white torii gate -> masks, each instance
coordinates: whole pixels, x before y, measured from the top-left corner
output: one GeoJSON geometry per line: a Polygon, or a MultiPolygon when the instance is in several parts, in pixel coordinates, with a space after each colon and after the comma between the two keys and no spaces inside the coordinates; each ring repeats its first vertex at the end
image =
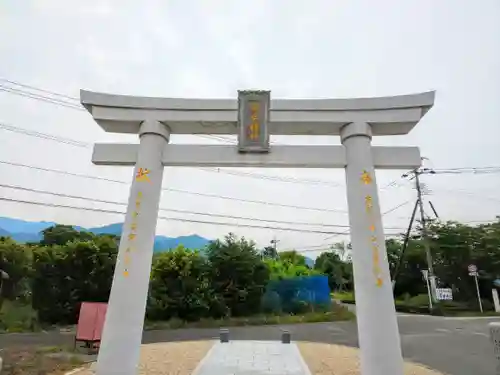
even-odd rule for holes
{"type": "Polygon", "coordinates": [[[238,100],[153,98],[104,94],[81,90],[81,102],[106,132],[139,134],[140,144],[95,144],[92,160],[96,165],[135,166],[126,216],[123,228],[97,365],[97,375],[133,375],[137,372],[164,166],[196,166],[286,168],[345,168],[357,311],[358,334],[361,351],[361,371],[363,375],[403,375],[403,361],[384,238],[374,169],[412,169],[422,165],[418,147],[371,147],[371,136],[407,134],[433,105],[435,92],[390,97],[350,99],[270,100],[270,91],[238,91],[238,100]],[[342,146],[269,145],[270,135],[340,135],[342,146]],[[168,144],[171,134],[238,134],[238,145],[182,145],[168,144]]]}

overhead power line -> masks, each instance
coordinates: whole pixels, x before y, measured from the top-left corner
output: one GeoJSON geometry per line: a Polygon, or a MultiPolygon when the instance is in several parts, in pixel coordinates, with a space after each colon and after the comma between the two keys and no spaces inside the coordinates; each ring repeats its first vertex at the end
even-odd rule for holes
{"type": "MultiPolygon", "coordinates": [[[[272,202],[231,197],[222,195],[204,193],[172,188],[162,188],[163,191],[173,192],[198,196],[202,196],[207,197],[246,203],[259,204],[278,207],[298,209],[321,212],[329,212],[347,214],[346,210],[333,209],[319,208],[303,206],[284,204],[272,202]]],[[[53,169],[40,167],[13,162],[0,160],[0,164],[2,164],[42,171],[82,178],[129,185],[131,183],[122,180],[118,180],[96,176],[76,173],[53,169]]]]}
{"type": "MultiPolygon", "coordinates": [[[[411,201],[405,201],[382,213],[381,216],[387,215],[388,214],[408,204],[411,201]]],[[[335,234],[325,238],[323,241],[327,241],[339,236],[348,234],[349,230],[346,231],[338,233],[335,233],[335,234]]],[[[325,245],[318,245],[318,247],[323,246],[325,245]]]]}
{"type": "Polygon", "coordinates": [[[15,81],[2,78],[0,78],[0,81],[6,82],[14,85],[45,93],[52,95],[57,96],[74,101],[78,102],[78,104],[80,100],[78,97],[72,96],[67,95],[44,89],[39,88],[31,85],[25,84],[15,81]]]}
{"type": "Polygon", "coordinates": [[[49,96],[33,93],[25,90],[19,89],[14,88],[3,85],[0,84],[0,91],[2,91],[23,97],[32,99],[69,108],[81,111],[85,111],[85,109],[78,104],[55,98],[47,97],[49,96]]]}
{"type": "Polygon", "coordinates": [[[53,141],[77,147],[89,148],[92,146],[88,143],[79,141],[63,137],[60,137],[27,129],[22,128],[4,123],[0,123],[0,129],[16,133],[38,138],[45,140],[53,141]]]}
{"type": "MultiPolygon", "coordinates": [[[[213,217],[225,218],[243,220],[277,223],[291,225],[300,225],[322,227],[326,227],[349,228],[349,225],[341,224],[329,224],[309,222],[286,221],[239,216],[193,211],[188,210],[164,208],[160,208],[160,211],[174,212],[179,213],[198,215],[213,217]]],[[[68,194],[62,193],[58,193],[50,191],[25,187],[21,186],[5,184],[0,184],[0,187],[10,189],[30,192],[60,197],[65,198],[85,200],[100,203],[110,204],[123,206],[127,206],[127,202],[114,201],[68,194]]],[[[398,227],[389,227],[386,229],[403,229],[398,227]]]]}
{"type": "MultiPolygon", "coordinates": [[[[194,223],[219,226],[238,227],[275,230],[281,231],[320,234],[332,234],[337,232],[323,231],[308,229],[269,226],[237,223],[219,222],[214,222],[198,220],[163,216],[159,215],[157,219],[172,221],[194,223]]],[[[48,207],[70,209],[113,214],[125,214],[125,212],[113,210],[84,207],[80,207],[68,205],[40,202],[28,201],[24,200],[0,197],[0,201],[18,203],[48,207]]]]}
{"type": "MultiPolygon", "coordinates": [[[[70,101],[32,92],[22,89],[6,86],[0,84],[0,91],[20,96],[26,98],[32,99],[59,106],[84,112],[86,111],[80,104],[78,98],[66,95],[52,91],[6,79],[0,78],[0,81],[9,83],[17,86],[22,87],[60,97],[72,100],[70,101]],[[72,102],[74,99],[78,103],[72,102]]],[[[210,135],[194,135],[204,138],[233,143],[232,140],[220,136],[210,135]]]]}

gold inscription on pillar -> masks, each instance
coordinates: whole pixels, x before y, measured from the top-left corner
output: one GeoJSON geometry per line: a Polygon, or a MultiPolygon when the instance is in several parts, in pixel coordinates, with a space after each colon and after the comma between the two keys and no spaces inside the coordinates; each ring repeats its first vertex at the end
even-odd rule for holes
{"type": "MultiPolygon", "coordinates": [[[[383,284],[383,280],[382,271],[380,265],[380,253],[378,245],[378,240],[376,234],[376,227],[374,222],[373,213],[373,197],[369,195],[366,195],[364,201],[365,199],[365,209],[370,221],[369,226],[370,238],[369,236],[372,255],[372,268],[373,274],[375,281],[375,285],[380,288],[383,284]]],[[[370,185],[373,180],[369,172],[362,170],[360,181],[365,185],[370,185]]]]}
{"type": "MultiPolygon", "coordinates": [[[[132,219],[130,224],[130,228],[128,236],[127,235],[128,242],[123,259],[124,269],[122,273],[124,277],[128,277],[130,273],[131,255],[130,255],[135,249],[135,242],[137,235],[138,224],[137,220],[139,215],[139,209],[141,205],[142,196],[142,192],[140,190],[136,196],[135,205],[135,209],[132,213],[132,219]]],[[[147,175],[149,172],[146,168],[144,171],[141,167],[136,176],[136,180],[141,181],[150,181],[147,175]],[[139,177],[139,173],[144,173],[140,176],[139,177]],[[142,180],[139,180],[140,177],[142,180]]]]}

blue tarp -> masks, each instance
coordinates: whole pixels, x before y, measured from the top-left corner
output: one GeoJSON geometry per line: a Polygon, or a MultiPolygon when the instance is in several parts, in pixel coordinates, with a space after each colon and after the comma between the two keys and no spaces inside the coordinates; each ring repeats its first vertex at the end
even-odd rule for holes
{"type": "Polygon", "coordinates": [[[270,281],[266,288],[266,292],[263,298],[263,309],[269,311],[281,311],[291,313],[296,313],[321,307],[329,308],[331,304],[330,290],[327,276],[310,276],[308,277],[301,277],[279,280],[270,281]]]}

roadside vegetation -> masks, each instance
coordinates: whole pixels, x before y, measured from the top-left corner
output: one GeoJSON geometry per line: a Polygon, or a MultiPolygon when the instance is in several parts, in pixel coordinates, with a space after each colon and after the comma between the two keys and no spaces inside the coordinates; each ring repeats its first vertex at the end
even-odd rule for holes
{"type": "MultiPolygon", "coordinates": [[[[253,241],[230,234],[223,239],[212,242],[205,248],[194,251],[181,247],[154,255],[146,317],[146,328],[216,327],[225,326],[298,323],[352,319],[353,315],[337,304],[323,300],[320,304],[313,298],[295,298],[303,287],[302,281],[308,278],[326,277],[334,300],[346,303],[354,303],[353,271],[349,244],[337,243],[326,249],[311,266],[304,256],[293,250],[277,253],[273,247],[258,249],[253,241]],[[285,288],[270,289],[270,285],[296,279],[285,288]]],[[[77,231],[69,226],[57,225],[45,230],[41,243],[22,244],[5,237],[0,237],[0,270],[9,277],[2,278],[0,290],[0,332],[24,332],[76,324],[81,301],[107,302],[117,253],[119,237],[77,231]]],[[[453,301],[437,303],[432,313],[440,315],[475,315],[479,311],[474,280],[468,275],[467,266],[474,263],[479,271],[479,283],[485,315],[494,314],[491,293],[500,274],[500,220],[496,222],[474,226],[453,222],[443,223],[435,222],[429,226],[431,250],[439,286],[453,289],[453,301]]],[[[401,265],[395,288],[395,302],[398,312],[429,313],[426,284],[422,279],[422,270],[427,268],[424,247],[419,233],[410,239],[401,265]]],[[[390,238],[386,243],[388,258],[392,274],[401,258],[402,241],[390,238]]]]}

